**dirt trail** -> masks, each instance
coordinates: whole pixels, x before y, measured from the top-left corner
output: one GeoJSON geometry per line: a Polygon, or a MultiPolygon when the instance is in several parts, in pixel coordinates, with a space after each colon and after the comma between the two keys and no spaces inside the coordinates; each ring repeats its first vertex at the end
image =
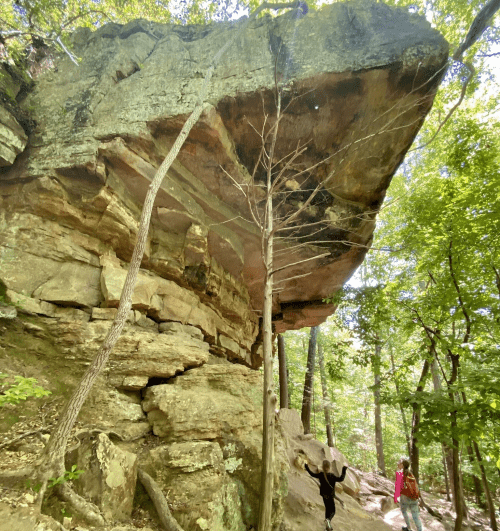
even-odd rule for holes
{"type": "MultiPolygon", "coordinates": [[[[289,482],[289,492],[286,500],[284,524],[281,531],[324,531],[324,507],[317,482],[303,469],[304,462],[318,466],[325,458],[333,461],[336,468],[333,472],[339,475],[343,465],[348,463],[346,459],[338,450],[329,448],[309,435],[304,435],[299,413],[293,410],[281,410],[279,414],[279,424],[283,430],[286,442],[286,450],[290,461],[289,482]]],[[[350,467],[344,482],[337,485],[337,495],[344,503],[344,507],[336,501],[336,514],[332,521],[333,531],[401,531],[405,523],[399,507],[393,501],[394,485],[392,481],[372,473],[364,473],[350,467]]],[[[443,516],[442,522],[423,509],[419,509],[424,531],[452,531],[454,520],[451,503],[431,494],[422,493],[426,503],[443,516]]],[[[462,531],[486,531],[490,529],[484,514],[471,510],[469,520],[462,526],[462,531]]],[[[412,521],[412,530],[416,529],[412,521]]]]}

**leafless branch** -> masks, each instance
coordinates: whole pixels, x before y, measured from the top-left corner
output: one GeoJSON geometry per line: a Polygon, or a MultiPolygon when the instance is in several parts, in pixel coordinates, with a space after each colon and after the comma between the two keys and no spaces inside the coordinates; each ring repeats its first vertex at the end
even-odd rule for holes
{"type": "Polygon", "coordinates": [[[463,84],[460,96],[458,100],[452,107],[448,113],[445,118],[439,125],[436,131],[429,141],[408,151],[414,151],[425,148],[427,146],[435,139],[443,127],[444,127],[455,111],[461,104],[465,96],[468,85],[472,78],[475,74],[475,70],[471,63],[462,63],[469,69],[469,74],[463,84]]]}

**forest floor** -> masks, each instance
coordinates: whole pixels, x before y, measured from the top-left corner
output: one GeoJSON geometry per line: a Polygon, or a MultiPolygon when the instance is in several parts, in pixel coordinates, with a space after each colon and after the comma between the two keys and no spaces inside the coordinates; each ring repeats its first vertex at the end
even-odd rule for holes
{"type": "MultiPolygon", "coordinates": [[[[362,487],[360,496],[356,499],[344,493],[338,493],[339,498],[344,502],[344,508],[337,502],[337,510],[332,522],[333,531],[400,531],[405,524],[400,508],[392,500],[392,493],[387,496],[380,488],[381,484],[393,491],[393,482],[379,476],[375,485],[371,481],[375,475],[356,471],[362,487]]],[[[286,531],[322,531],[324,527],[324,509],[317,485],[306,473],[300,474],[292,473],[298,477],[290,482],[290,489],[285,514],[286,531]]],[[[424,508],[420,507],[420,517],[424,531],[452,531],[455,515],[451,504],[439,494],[422,492],[426,504],[443,516],[442,521],[433,516],[424,508]]],[[[487,515],[473,508],[469,508],[469,518],[464,522],[462,530],[486,531],[491,529],[487,515]]],[[[411,529],[416,529],[412,520],[411,529]]]]}
{"type": "MultiPolygon", "coordinates": [[[[361,491],[355,497],[339,490],[338,495],[344,503],[344,508],[337,501],[337,512],[332,522],[332,526],[335,531],[400,531],[404,523],[400,509],[392,500],[394,486],[392,481],[373,473],[364,473],[356,469],[350,469],[356,475],[361,486],[361,491]]],[[[40,436],[52,424],[60,406],[57,400],[52,402],[50,400],[32,416],[21,418],[5,433],[0,436],[0,470],[17,469],[32,463],[43,446],[40,436]],[[15,438],[15,436],[29,431],[36,432],[32,435],[21,439],[8,448],[1,448],[2,443],[15,438]]],[[[322,531],[324,527],[324,510],[317,483],[307,473],[303,468],[297,468],[291,459],[291,467],[289,473],[289,492],[285,506],[285,520],[281,531],[322,531]]],[[[0,531],[33,531],[37,529],[55,529],[50,525],[39,528],[40,520],[32,518],[29,506],[33,499],[28,490],[4,487],[0,488],[0,531]],[[15,513],[20,519],[12,518],[15,513]]],[[[423,492],[425,502],[444,517],[443,522],[431,515],[421,507],[420,514],[424,531],[451,531],[454,514],[450,503],[445,500],[442,495],[423,492]]],[[[140,519],[137,511],[129,526],[119,527],[111,526],[105,531],[129,531],[139,529],[152,531],[159,528],[155,519],[148,518],[140,519]]],[[[490,529],[486,515],[470,508],[470,517],[463,529],[468,530],[486,531],[490,529]]],[[[315,439],[301,440],[294,439],[295,455],[298,447],[315,462],[318,462],[314,451],[324,445],[315,439]]],[[[85,526],[72,528],[87,531],[94,528],[85,526]]]]}
{"type": "MultiPolygon", "coordinates": [[[[294,410],[281,410],[280,416],[285,444],[290,462],[289,481],[289,493],[285,503],[285,519],[280,531],[322,531],[324,527],[324,510],[317,483],[296,460],[299,455],[316,465],[320,463],[330,449],[319,441],[304,436],[300,416],[294,410]]],[[[30,466],[36,461],[68,395],[69,389],[61,383],[49,398],[31,398],[17,406],[7,404],[3,406],[0,418],[0,474],[30,466]]],[[[339,495],[345,505],[337,504],[337,513],[332,522],[333,529],[345,531],[399,531],[404,523],[401,513],[392,500],[394,486],[392,482],[375,474],[368,474],[351,468],[350,475],[354,473],[361,486],[361,492],[348,494],[346,479],[343,492],[339,487],[339,495]]],[[[15,486],[5,482],[0,487],[0,531],[60,531],[60,527],[49,517],[35,517],[32,506],[34,494],[28,485],[15,486]]],[[[45,359],[46,354],[30,335],[22,336],[12,327],[0,327],[0,371],[37,378],[41,386],[48,388],[49,383],[44,377],[38,355],[45,359]],[[25,342],[26,352],[20,350],[20,336],[25,342]]],[[[443,521],[438,520],[422,509],[421,517],[425,531],[451,531],[453,516],[450,504],[439,495],[424,493],[425,502],[444,516],[443,521]]],[[[128,526],[110,526],[103,531],[131,531],[138,529],[153,531],[160,528],[158,521],[145,509],[136,506],[128,526]]],[[[470,518],[463,530],[489,530],[488,521],[485,515],[471,509],[470,518]]],[[[331,449],[341,465],[347,461],[337,450],[331,449]]],[[[89,530],[87,526],[68,525],[67,529],[89,530]]],[[[73,431],[73,435],[86,426],[77,422],[73,431]]],[[[61,507],[57,506],[59,513],[52,515],[61,518],[61,507]]],[[[55,510],[55,506],[46,508],[49,514],[55,510]]],[[[72,436],[69,447],[78,441],[72,436]]],[[[61,367],[60,371],[66,371],[67,367],[61,367]]]]}

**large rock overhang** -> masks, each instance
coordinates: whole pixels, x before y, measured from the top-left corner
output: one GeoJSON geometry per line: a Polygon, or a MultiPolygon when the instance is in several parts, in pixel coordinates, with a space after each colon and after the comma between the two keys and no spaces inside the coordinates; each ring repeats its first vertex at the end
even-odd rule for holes
{"type": "MultiPolygon", "coordinates": [[[[184,280],[203,292],[207,254],[248,288],[251,308],[261,311],[263,271],[259,230],[251,222],[246,200],[232,182],[247,183],[259,153],[264,115],[271,124],[276,111],[276,86],[282,89],[285,111],[278,138],[276,161],[288,155],[300,144],[308,147],[297,164],[301,169],[313,167],[305,179],[289,179],[290,199],[281,206],[280,215],[307,198],[311,184],[327,183],[299,220],[311,228],[297,227],[301,242],[310,242],[297,253],[289,240],[280,241],[275,266],[323,255],[276,274],[278,289],[274,299],[274,320],[277,332],[319,324],[335,309],[322,301],[339,289],[358,267],[369,249],[377,213],[392,178],[430,109],[448,58],[448,43],[423,18],[380,3],[356,2],[330,5],[301,18],[295,10],[275,18],[267,16],[251,23],[220,61],[210,85],[207,107],[166,177],[157,198],[152,220],[153,226],[192,240],[192,251],[183,267],[184,280]]],[[[43,75],[26,103],[39,126],[29,142],[29,153],[12,170],[10,179],[31,179],[48,175],[63,181],[68,189],[90,183],[123,191],[140,208],[152,178],[194,106],[208,65],[221,46],[240,28],[244,21],[203,26],[171,26],[139,20],[124,26],[109,24],[93,33],[85,29],[74,34],[74,46],[83,59],[78,67],[62,56],[55,71],[43,75]]],[[[116,243],[117,255],[127,261],[134,241],[116,243]]],[[[155,263],[147,253],[142,266],[155,270],[155,263]]]]}

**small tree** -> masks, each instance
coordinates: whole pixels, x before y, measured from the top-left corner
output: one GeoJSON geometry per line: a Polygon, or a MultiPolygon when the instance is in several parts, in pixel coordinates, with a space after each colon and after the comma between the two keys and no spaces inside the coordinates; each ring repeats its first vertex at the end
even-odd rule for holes
{"type": "Polygon", "coordinates": [[[310,335],[308,347],[308,355],[303,394],[301,418],[304,428],[304,433],[306,434],[311,433],[310,421],[312,404],[312,399],[314,380],[314,375],[316,351],[317,343],[318,327],[316,326],[310,328],[310,335]]]}

